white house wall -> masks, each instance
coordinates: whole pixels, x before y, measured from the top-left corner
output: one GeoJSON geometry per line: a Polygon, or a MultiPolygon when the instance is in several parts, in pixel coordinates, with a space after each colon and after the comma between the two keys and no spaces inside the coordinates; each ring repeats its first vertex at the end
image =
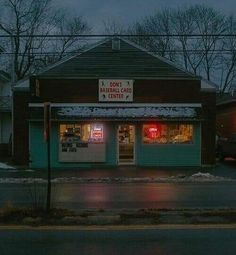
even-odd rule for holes
{"type": "Polygon", "coordinates": [[[10,136],[12,132],[11,117],[11,113],[0,113],[2,115],[0,115],[1,120],[0,129],[0,143],[8,143],[10,138],[10,136]]]}

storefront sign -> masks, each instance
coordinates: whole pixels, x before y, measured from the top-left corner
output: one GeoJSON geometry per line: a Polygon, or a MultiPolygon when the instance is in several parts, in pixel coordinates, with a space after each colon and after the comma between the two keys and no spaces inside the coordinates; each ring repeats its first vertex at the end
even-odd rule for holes
{"type": "Polygon", "coordinates": [[[96,141],[97,140],[102,140],[103,138],[103,127],[102,125],[94,124],[91,126],[91,137],[90,137],[91,139],[96,141]]]}
{"type": "Polygon", "coordinates": [[[133,100],[133,80],[99,80],[99,101],[106,101],[125,102],[132,102],[133,100]]]}

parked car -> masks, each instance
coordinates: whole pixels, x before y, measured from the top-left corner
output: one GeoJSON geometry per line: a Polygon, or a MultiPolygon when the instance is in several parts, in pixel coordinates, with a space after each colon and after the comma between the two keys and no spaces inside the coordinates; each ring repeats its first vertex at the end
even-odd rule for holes
{"type": "Polygon", "coordinates": [[[221,138],[223,137],[218,138],[217,143],[217,147],[216,152],[217,156],[220,160],[224,160],[224,158],[228,157],[235,158],[236,160],[236,133],[234,134],[233,134],[228,138],[221,138]]]}

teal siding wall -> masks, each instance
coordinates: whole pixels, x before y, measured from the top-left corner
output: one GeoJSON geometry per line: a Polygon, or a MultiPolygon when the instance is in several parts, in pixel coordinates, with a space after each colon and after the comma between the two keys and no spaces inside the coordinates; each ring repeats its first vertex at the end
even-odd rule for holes
{"type": "MultiPolygon", "coordinates": [[[[116,132],[115,128],[116,128],[114,124],[105,125],[105,129],[106,151],[106,163],[98,163],[94,164],[88,163],[69,163],[59,162],[59,123],[52,123],[51,142],[51,164],[52,168],[76,168],[81,167],[104,166],[112,166],[116,165],[116,132]]],[[[30,130],[29,134],[30,142],[29,146],[30,150],[30,161],[31,159],[30,167],[37,169],[38,168],[47,168],[47,150],[46,143],[43,139],[43,123],[39,122],[30,122],[29,130],[30,130]]]]}
{"type": "MultiPolygon", "coordinates": [[[[194,144],[170,145],[165,144],[163,145],[146,145],[142,143],[142,134],[141,132],[142,128],[140,124],[136,126],[136,164],[140,166],[201,166],[201,131],[200,124],[194,125],[194,144]]],[[[93,164],[89,163],[65,163],[59,162],[58,149],[59,151],[59,124],[54,122],[52,126],[51,143],[51,150],[52,168],[68,168],[91,167],[98,167],[117,166],[117,156],[116,132],[117,124],[113,123],[105,124],[106,157],[106,162],[93,164]]],[[[30,134],[29,132],[31,168],[46,169],[47,167],[47,157],[46,144],[43,138],[43,123],[37,122],[30,122],[30,134]]]]}
{"type": "Polygon", "coordinates": [[[46,168],[47,161],[47,157],[46,144],[43,139],[43,124],[38,122],[30,122],[29,127],[29,145],[30,163],[30,167],[35,168],[46,168]]]}
{"type": "Polygon", "coordinates": [[[136,141],[136,159],[137,165],[144,166],[201,166],[201,131],[200,124],[196,124],[194,127],[194,140],[193,144],[163,144],[157,145],[143,144],[142,142],[141,125],[136,128],[137,132],[136,141]]]}

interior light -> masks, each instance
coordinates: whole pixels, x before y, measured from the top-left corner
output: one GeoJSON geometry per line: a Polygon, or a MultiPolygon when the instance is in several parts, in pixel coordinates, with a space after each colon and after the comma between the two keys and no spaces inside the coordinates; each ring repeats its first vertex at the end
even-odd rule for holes
{"type": "Polygon", "coordinates": [[[149,124],[151,125],[147,125],[144,131],[145,131],[146,135],[149,139],[155,139],[159,137],[161,133],[161,125],[155,124],[149,124]]]}

